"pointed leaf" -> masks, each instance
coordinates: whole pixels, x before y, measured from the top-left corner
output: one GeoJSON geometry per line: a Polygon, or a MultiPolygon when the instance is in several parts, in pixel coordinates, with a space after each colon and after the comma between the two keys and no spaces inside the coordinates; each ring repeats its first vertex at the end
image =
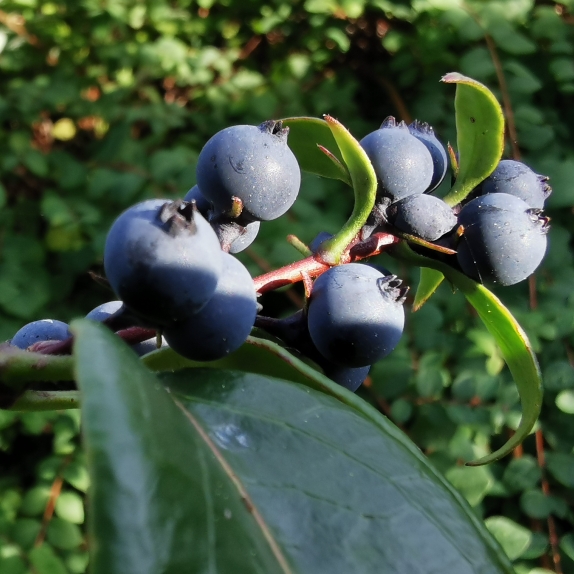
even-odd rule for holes
{"type": "Polygon", "coordinates": [[[349,171],[354,191],[354,204],[353,211],[349,219],[335,236],[322,244],[317,255],[320,260],[331,265],[338,264],[343,252],[359,232],[365,223],[374,206],[376,196],[377,182],[375,171],[366,153],[359,143],[341,123],[329,116],[325,116],[326,122],[331,130],[346,165],[349,171]]]}
{"type": "Polygon", "coordinates": [[[162,374],[163,387],[156,376],[145,369],[124,344],[99,325],[80,320],[74,324],[78,377],[83,395],[83,428],[92,480],[90,514],[93,549],[92,574],[138,574],[194,572],[284,574],[331,574],[395,572],[511,573],[511,567],[502,552],[466,503],[429,464],[417,448],[383,416],[367,405],[377,422],[359,415],[336,399],[293,383],[252,374],[210,369],[195,369],[162,374]]]}
{"type": "Polygon", "coordinates": [[[486,288],[444,263],[416,254],[406,244],[402,243],[389,250],[394,255],[423,267],[429,267],[441,272],[455,286],[459,288],[469,302],[475,309],[488,330],[495,339],[508,366],[519,392],[522,408],[522,417],[516,432],[501,448],[487,456],[466,464],[479,465],[496,461],[508,454],[525,439],[531,431],[539,416],[542,404],[542,383],[539,365],[527,335],[510,312],[495,295],[486,288]]]}
{"type": "Polygon", "coordinates": [[[326,378],[319,372],[308,364],[295,357],[288,351],[276,343],[256,337],[250,336],[245,344],[236,351],[224,358],[215,361],[205,362],[199,362],[186,359],[168,347],[157,350],[143,357],[142,362],[150,369],[154,371],[175,371],[187,368],[231,369],[277,377],[304,384],[311,384],[312,380],[323,383],[326,378]]]}
{"type": "Polygon", "coordinates": [[[473,79],[454,72],[443,76],[442,81],[446,83],[456,83],[455,107],[458,155],[458,175],[453,187],[444,199],[451,206],[458,204],[481,182],[493,172],[501,158],[504,144],[504,119],[501,107],[493,94],[487,87],[473,79]]]}
{"type": "Polygon", "coordinates": [[[187,414],[178,408],[154,375],[144,367],[129,348],[98,324],[82,320],[72,323],[76,336],[77,378],[83,397],[82,415],[88,466],[91,477],[90,526],[93,543],[91,562],[91,574],[144,574],[212,571],[233,573],[246,572],[287,573],[290,569],[283,567],[284,559],[269,542],[265,529],[246,507],[246,498],[236,487],[234,474],[216,460],[204,430],[197,427],[187,414]]]}
{"type": "Polygon", "coordinates": [[[335,140],[326,122],[320,118],[302,117],[294,117],[281,120],[284,126],[289,128],[288,145],[296,156],[302,170],[311,173],[324,177],[341,180],[351,186],[351,181],[348,171],[342,162],[342,158],[335,140]],[[324,150],[330,153],[326,154],[324,150]]]}
{"type": "Polygon", "coordinates": [[[413,304],[413,311],[419,310],[434,293],[444,279],[444,275],[439,271],[425,267],[420,267],[420,279],[413,304]]]}

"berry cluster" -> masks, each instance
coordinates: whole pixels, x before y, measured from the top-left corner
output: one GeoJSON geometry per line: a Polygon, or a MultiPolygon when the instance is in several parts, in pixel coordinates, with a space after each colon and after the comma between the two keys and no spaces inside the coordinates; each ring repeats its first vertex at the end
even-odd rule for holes
{"type": "MultiPolygon", "coordinates": [[[[209,140],[200,153],[197,166],[197,184],[179,200],[155,199],[141,202],[121,213],[108,232],[104,255],[105,276],[118,299],[95,308],[86,317],[103,322],[116,331],[136,326],[147,336],[132,346],[139,355],[166,344],[190,360],[209,361],[224,357],[244,344],[254,325],[281,339],[283,343],[317,363],[330,378],[353,391],[365,380],[371,365],[390,353],[401,339],[405,318],[403,306],[407,291],[400,279],[383,269],[356,261],[375,253],[372,249],[354,257],[350,245],[340,265],[330,266],[321,261],[321,245],[332,236],[321,232],[309,246],[315,273],[300,273],[297,280],[304,279],[307,298],[305,308],[282,320],[258,315],[257,287],[247,270],[235,256],[255,241],[261,222],[278,218],[289,209],[297,197],[301,179],[298,162],[287,142],[289,130],[280,122],[270,121],[258,126],[237,125],[220,131],[209,140]],[[149,339],[150,329],[161,335],[149,339]]],[[[464,203],[453,208],[432,193],[445,178],[449,165],[447,153],[429,125],[416,121],[409,126],[390,117],[359,142],[372,163],[378,183],[375,207],[352,245],[367,245],[370,237],[380,232],[414,242],[430,256],[437,256],[432,244],[448,247],[453,254],[445,257],[450,264],[480,282],[510,285],[523,280],[535,270],[545,254],[548,223],[541,210],[550,191],[547,180],[519,162],[504,160],[464,203]]],[[[45,319],[28,324],[15,334],[10,343],[22,349],[38,350],[37,342],[70,340],[67,324],[45,319]]]]}
{"type": "Polygon", "coordinates": [[[431,126],[417,121],[408,126],[403,122],[397,123],[393,117],[388,117],[379,129],[368,135],[360,142],[372,163],[378,178],[378,198],[367,229],[369,233],[382,230],[441,244],[456,253],[456,258],[446,258],[447,262],[475,280],[490,285],[512,285],[525,279],[536,270],[545,255],[547,244],[548,218],[543,215],[542,208],[551,191],[547,177],[538,175],[523,163],[511,160],[502,160],[491,175],[478,186],[463,203],[452,208],[440,198],[429,194],[437,188],[445,177],[448,167],[446,150],[436,137],[431,126]]]}

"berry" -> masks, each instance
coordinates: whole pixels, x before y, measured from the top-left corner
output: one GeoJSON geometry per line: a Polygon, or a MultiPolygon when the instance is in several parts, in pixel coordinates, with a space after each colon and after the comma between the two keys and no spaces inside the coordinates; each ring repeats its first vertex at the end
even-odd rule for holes
{"type": "Polygon", "coordinates": [[[491,175],[481,184],[481,194],[502,193],[510,194],[523,200],[532,208],[543,209],[545,200],[551,194],[551,188],[547,183],[548,177],[537,174],[528,167],[524,163],[512,160],[502,160],[491,175]]]}
{"type": "Polygon", "coordinates": [[[207,361],[219,359],[234,351],[244,343],[254,324],[257,311],[257,303],[255,290],[252,278],[244,265],[231,255],[222,252],[223,270],[215,292],[208,303],[197,313],[171,327],[166,328],[163,333],[168,345],[184,357],[197,361],[207,361]]]}
{"type": "Polygon", "coordinates": [[[86,318],[89,319],[100,322],[104,321],[122,309],[123,305],[123,301],[111,301],[102,304],[97,307],[91,311],[86,315],[86,318]]]}
{"type": "MultiPolygon", "coordinates": [[[[158,349],[157,344],[157,339],[153,337],[136,344],[131,346],[131,347],[138,356],[142,356],[147,354],[158,349]]],[[[160,348],[168,345],[164,337],[162,337],[160,348]]]]}
{"type": "Polygon", "coordinates": [[[433,173],[431,182],[425,193],[429,193],[436,189],[442,182],[447,172],[448,162],[447,153],[442,143],[437,138],[432,127],[429,124],[416,120],[408,126],[409,132],[426,146],[431,155],[433,163],[433,173]]]}
{"type": "MultiPolygon", "coordinates": [[[[238,253],[244,250],[253,243],[259,231],[260,225],[260,221],[254,221],[244,226],[240,225],[228,216],[223,215],[219,215],[210,222],[219,239],[221,245],[223,249],[232,254],[238,253]]],[[[197,185],[189,190],[183,201],[195,201],[197,209],[208,221],[214,206],[205,198],[197,185]]]]}
{"type": "Polygon", "coordinates": [[[184,201],[189,202],[195,201],[196,206],[198,210],[204,218],[208,219],[208,213],[211,208],[212,210],[212,204],[206,199],[197,185],[195,185],[188,191],[184,198],[184,201]]]}
{"type": "Polygon", "coordinates": [[[273,319],[266,317],[258,316],[256,320],[256,326],[281,339],[286,346],[296,350],[316,363],[331,380],[353,392],[362,384],[369,372],[370,366],[356,368],[342,367],[334,364],[323,356],[317,349],[312,340],[309,333],[306,313],[301,310],[283,319],[273,319]]]}
{"type": "Polygon", "coordinates": [[[368,366],[356,368],[340,367],[332,364],[327,365],[323,364],[322,367],[326,376],[338,384],[344,387],[350,391],[355,392],[368,376],[371,366],[368,366]]]}
{"type": "Polygon", "coordinates": [[[476,198],[464,206],[459,215],[458,222],[465,228],[457,248],[457,260],[464,273],[476,280],[486,284],[512,285],[525,279],[535,271],[544,257],[547,245],[548,219],[542,216],[540,210],[531,208],[521,199],[512,195],[501,193],[495,193],[476,198]]]}
{"type": "Polygon", "coordinates": [[[68,324],[57,320],[47,319],[30,322],[22,327],[14,336],[11,341],[11,344],[21,349],[26,349],[36,343],[43,341],[62,341],[67,339],[72,336],[68,328],[68,324]]]}
{"type": "Polygon", "coordinates": [[[260,221],[255,221],[246,225],[243,229],[244,230],[239,237],[232,242],[230,248],[229,253],[236,254],[244,250],[251,245],[257,236],[260,226],[260,221]]]}
{"type": "Polygon", "coordinates": [[[452,230],[457,225],[457,218],[450,207],[440,198],[430,195],[411,195],[391,205],[387,211],[388,221],[399,230],[408,234],[414,235],[428,241],[434,241],[452,230]]]}
{"type": "Polygon", "coordinates": [[[134,206],[122,213],[111,227],[105,244],[104,263],[106,275],[117,296],[135,313],[151,326],[165,326],[199,311],[209,300],[215,291],[221,270],[221,250],[217,236],[208,223],[191,204],[182,201],[148,200],[134,206]]]}
{"type": "Polygon", "coordinates": [[[434,169],[432,156],[425,144],[410,133],[408,128],[404,122],[397,124],[395,118],[390,116],[382,123],[381,128],[364,137],[360,143],[371,161],[380,184],[380,193],[389,198],[394,202],[410,195],[424,193],[431,185],[434,169]]]}
{"type": "Polygon", "coordinates": [[[217,217],[210,222],[212,227],[216,233],[220,242],[221,248],[226,252],[233,254],[239,253],[251,245],[257,236],[260,228],[260,221],[255,221],[243,226],[227,216],[223,215],[217,217]]]}
{"type": "Polygon", "coordinates": [[[217,213],[227,213],[232,210],[234,196],[243,202],[242,221],[273,220],[284,214],[293,204],[298,194],[301,178],[299,166],[294,154],[287,145],[288,128],[282,128],[281,122],[268,121],[258,126],[240,125],[227,128],[214,135],[206,144],[200,153],[197,166],[197,181],[203,195],[214,204],[217,213]]]}
{"type": "Polygon", "coordinates": [[[392,351],[400,340],[404,326],[404,310],[402,305],[406,291],[400,288],[401,281],[394,275],[385,276],[372,267],[356,263],[352,263],[331,268],[315,281],[310,299],[308,311],[308,326],[311,339],[321,354],[330,361],[342,367],[363,367],[374,363],[392,351]]]}
{"type": "Polygon", "coordinates": [[[317,234],[315,238],[310,242],[309,247],[310,251],[315,254],[319,249],[322,243],[333,237],[333,234],[324,231],[317,234]]]}

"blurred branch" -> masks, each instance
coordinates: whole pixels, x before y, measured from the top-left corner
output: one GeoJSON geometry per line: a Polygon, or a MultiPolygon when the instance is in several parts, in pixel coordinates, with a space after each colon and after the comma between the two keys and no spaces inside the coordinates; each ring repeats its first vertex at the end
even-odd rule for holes
{"type": "MultiPolygon", "coordinates": [[[[556,574],[562,574],[561,561],[561,557],[559,551],[559,540],[553,515],[549,513],[547,520],[552,561],[556,574]]],[[[544,447],[544,440],[542,430],[538,429],[535,434],[537,460],[542,474],[541,483],[542,492],[546,496],[550,496],[550,486],[546,476],[545,469],[546,465],[544,447]]]]}
{"type": "Polygon", "coordinates": [[[69,455],[64,460],[59,469],[58,473],[51,486],[49,497],[43,516],[41,528],[34,543],[34,547],[36,548],[42,545],[46,536],[48,526],[53,516],[58,498],[59,498],[63,484],[63,471],[69,463],[71,459],[69,455]]]}
{"type": "Polygon", "coordinates": [[[464,2],[463,7],[483,31],[486,45],[494,65],[501,93],[508,136],[509,137],[512,150],[512,158],[520,162],[521,156],[518,144],[518,140],[516,127],[512,105],[501,61],[498,55],[495,42],[489,34],[476,13],[464,2]]]}
{"type": "Polygon", "coordinates": [[[499,85],[500,86],[508,134],[512,150],[512,156],[514,160],[520,161],[521,156],[518,144],[518,139],[513,110],[509,93],[502,65],[497,52],[495,44],[491,36],[485,30],[485,40],[495,68],[499,85]]]}

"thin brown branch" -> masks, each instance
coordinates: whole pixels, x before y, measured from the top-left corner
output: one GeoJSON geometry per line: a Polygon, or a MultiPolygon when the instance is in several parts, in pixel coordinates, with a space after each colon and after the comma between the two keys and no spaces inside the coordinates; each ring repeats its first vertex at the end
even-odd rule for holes
{"type": "Polygon", "coordinates": [[[397,111],[399,118],[408,124],[412,123],[413,119],[408,109],[404,100],[394,84],[386,78],[381,76],[377,76],[378,83],[384,88],[397,111]]]}
{"type": "Polygon", "coordinates": [[[518,161],[522,158],[518,144],[518,139],[513,110],[506,80],[501,62],[494,42],[491,36],[485,32],[485,41],[496,71],[497,78],[501,92],[508,134],[511,146],[513,159],[518,161]]]}
{"type": "MultiPolygon", "coordinates": [[[[552,561],[556,574],[563,574],[561,566],[561,558],[559,550],[559,539],[554,518],[550,513],[547,519],[550,548],[552,561]]],[[[542,491],[545,496],[551,496],[550,486],[545,473],[546,464],[544,448],[544,439],[542,430],[538,429],[535,434],[537,461],[542,473],[541,484],[542,491]]]]}
{"type": "Polygon", "coordinates": [[[238,59],[242,60],[247,58],[255,51],[262,41],[263,38],[260,36],[252,36],[247,42],[242,49],[239,55],[238,59]]]}
{"type": "Polygon", "coordinates": [[[50,491],[49,497],[43,516],[41,528],[34,543],[34,547],[38,547],[43,544],[46,534],[48,526],[54,514],[56,504],[61,492],[63,484],[63,472],[64,470],[71,460],[69,455],[63,462],[56,477],[53,482],[50,491]]]}
{"type": "Polygon", "coordinates": [[[513,159],[519,161],[521,158],[513,109],[502,64],[497,51],[495,42],[486,30],[477,14],[467,5],[463,3],[463,7],[484,32],[485,42],[493,63],[501,92],[508,136],[511,144],[513,159]]]}

